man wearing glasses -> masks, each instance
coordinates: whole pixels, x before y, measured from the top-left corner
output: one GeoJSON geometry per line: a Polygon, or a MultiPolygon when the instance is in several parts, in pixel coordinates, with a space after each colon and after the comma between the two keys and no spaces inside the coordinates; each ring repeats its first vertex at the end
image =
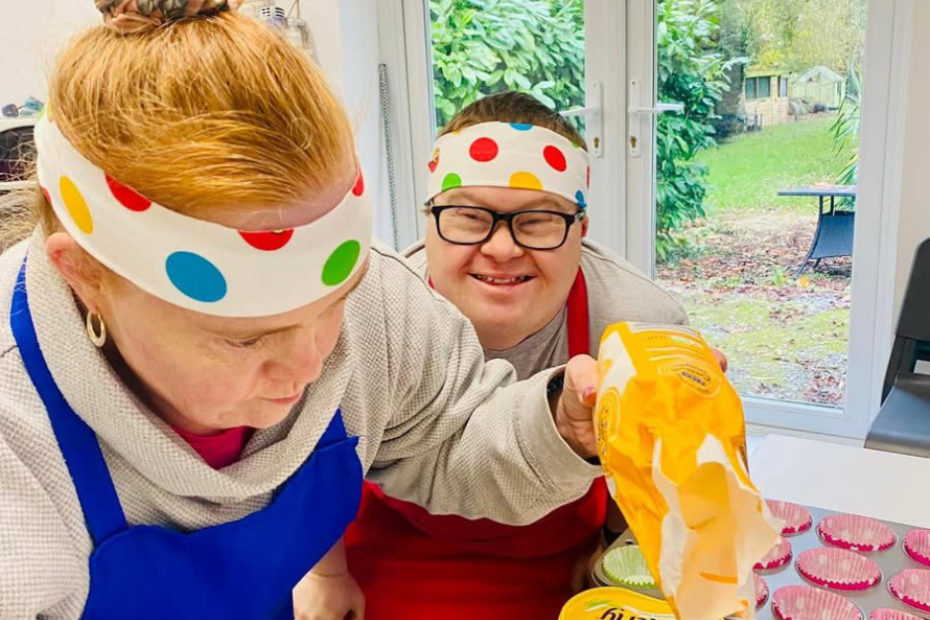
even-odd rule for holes
{"type": "MultiPolygon", "coordinates": [[[[407,251],[408,257],[436,291],[454,304],[473,322],[487,358],[509,360],[521,378],[566,363],[571,356],[588,353],[596,356],[601,334],[608,325],[620,321],[644,321],[671,324],[687,323],[686,314],[674,299],[621,258],[584,239],[591,224],[588,215],[589,166],[583,139],[569,123],[530,96],[509,92],[485,98],[462,110],[439,137],[430,169],[429,229],[425,240],[407,251]]],[[[422,508],[387,497],[375,487],[367,487],[358,519],[346,536],[351,570],[367,595],[367,620],[444,618],[453,619],[557,618],[561,607],[584,582],[587,565],[599,542],[611,502],[602,479],[581,499],[528,526],[516,527],[427,513],[422,508]]],[[[487,455],[488,468],[499,466],[492,454],[487,455]]]]}

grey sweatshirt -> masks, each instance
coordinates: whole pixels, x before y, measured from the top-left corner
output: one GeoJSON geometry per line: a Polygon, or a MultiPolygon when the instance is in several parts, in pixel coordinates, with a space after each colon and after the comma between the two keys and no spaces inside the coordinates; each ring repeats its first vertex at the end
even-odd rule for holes
{"type": "Polygon", "coordinates": [[[551,370],[517,384],[512,366],[500,361],[487,363],[470,323],[450,304],[432,292],[406,262],[392,252],[375,247],[364,283],[349,297],[341,337],[322,374],[285,422],[254,434],[238,463],[216,472],[126,388],[87,337],[69,289],[46,257],[43,237],[38,233],[0,256],[0,620],[80,618],[89,590],[88,560],[92,547],[77,497],[43,405],[26,372],[10,328],[9,313],[14,282],[24,256],[28,254],[27,285],[30,307],[44,356],[61,391],[77,414],[96,432],[129,523],[152,524],[188,531],[236,520],[266,506],[272,494],[308,457],[337,409],[341,408],[349,434],[360,437],[358,454],[368,478],[381,485],[389,495],[417,502],[436,514],[453,513],[517,524],[529,523],[584,494],[600,470],[576,456],[557,433],[544,391],[551,370]]]}

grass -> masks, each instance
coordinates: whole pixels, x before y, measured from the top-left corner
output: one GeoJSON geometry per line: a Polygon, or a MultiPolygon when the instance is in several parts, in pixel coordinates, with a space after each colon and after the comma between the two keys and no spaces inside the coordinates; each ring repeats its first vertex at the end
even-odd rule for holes
{"type": "MultiPolygon", "coordinates": [[[[849,312],[844,308],[819,309],[801,301],[784,301],[774,304],[769,300],[747,295],[732,295],[709,303],[706,295],[694,291],[688,292],[678,291],[691,320],[713,344],[727,353],[731,363],[730,379],[742,395],[758,395],[802,402],[810,397],[810,389],[819,372],[844,372],[846,359],[849,312]]],[[[840,392],[831,397],[813,399],[822,402],[836,402],[843,396],[840,392]]]]}
{"type": "Polygon", "coordinates": [[[801,279],[793,275],[810,245],[816,222],[816,199],[778,197],[780,189],[834,182],[852,152],[834,154],[831,129],[833,116],[766,127],[762,132],[738,136],[701,155],[701,161],[709,168],[708,218],[684,230],[689,242],[675,260],[658,265],[661,283],[681,299],[694,325],[703,331],[709,342],[721,348],[731,359],[729,377],[741,394],[832,405],[843,404],[848,344],[850,263],[848,259],[827,260],[818,272],[808,271],[801,279]]]}
{"type": "Polygon", "coordinates": [[[707,202],[713,210],[781,209],[790,208],[810,212],[813,205],[812,198],[783,198],[776,194],[781,189],[802,186],[820,182],[832,183],[851,156],[851,149],[834,157],[831,127],[834,121],[831,117],[766,127],[762,132],[738,136],[702,154],[700,161],[709,167],[708,183],[710,187],[707,202]]]}

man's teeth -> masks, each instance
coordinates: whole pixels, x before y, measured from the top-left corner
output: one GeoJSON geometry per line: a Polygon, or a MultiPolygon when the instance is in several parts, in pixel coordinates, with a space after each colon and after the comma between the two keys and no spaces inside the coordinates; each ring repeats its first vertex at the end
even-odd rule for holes
{"type": "Polygon", "coordinates": [[[519,276],[511,278],[501,279],[503,278],[495,278],[488,276],[477,274],[475,274],[474,277],[484,282],[497,285],[505,285],[521,283],[526,281],[530,278],[527,276],[519,276]]]}

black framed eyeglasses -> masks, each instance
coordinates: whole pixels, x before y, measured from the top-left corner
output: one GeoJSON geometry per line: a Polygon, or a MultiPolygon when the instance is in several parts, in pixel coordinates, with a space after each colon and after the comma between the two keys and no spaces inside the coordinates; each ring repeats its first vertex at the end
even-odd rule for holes
{"type": "Polygon", "coordinates": [[[562,246],[565,242],[572,226],[586,217],[586,212],[581,210],[573,214],[547,210],[529,210],[505,213],[497,212],[483,207],[450,205],[437,206],[430,204],[429,209],[436,221],[437,231],[442,239],[455,245],[478,245],[487,242],[493,235],[499,222],[506,222],[514,242],[524,248],[534,250],[553,250],[562,246]]]}

